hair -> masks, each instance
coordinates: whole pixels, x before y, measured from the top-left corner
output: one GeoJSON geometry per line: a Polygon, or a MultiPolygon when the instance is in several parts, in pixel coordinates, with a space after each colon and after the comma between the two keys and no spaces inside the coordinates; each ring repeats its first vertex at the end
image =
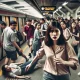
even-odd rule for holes
{"type": "MultiPolygon", "coordinates": [[[[76,23],[74,20],[71,24],[70,31],[73,32],[72,23],[73,23],[77,24],[76,23]]],[[[75,31],[76,33],[77,31],[77,26],[76,24],[75,31]]]]}
{"type": "Polygon", "coordinates": [[[66,26],[67,28],[67,23],[63,20],[59,23],[63,22],[66,26]]]}
{"type": "Polygon", "coordinates": [[[18,24],[17,23],[16,21],[10,21],[10,25],[14,24],[18,24]]]}
{"type": "Polygon", "coordinates": [[[57,42],[57,45],[63,45],[67,42],[66,41],[63,35],[63,31],[59,23],[60,22],[55,21],[53,23],[52,21],[52,26],[49,26],[46,33],[45,41],[44,41],[47,46],[49,46],[49,47],[54,45],[53,41],[50,37],[49,32],[50,34],[51,29],[58,28],[59,29],[61,33],[59,38],[57,42]]]}
{"type": "Polygon", "coordinates": [[[8,72],[5,67],[5,65],[3,65],[2,68],[2,73],[4,77],[8,76],[8,72]]]}
{"type": "Polygon", "coordinates": [[[25,22],[31,22],[33,20],[29,19],[25,22]]]}
{"type": "Polygon", "coordinates": [[[4,21],[0,21],[0,24],[6,26],[7,26],[5,22],[4,21]]]}
{"type": "Polygon", "coordinates": [[[45,19],[44,18],[40,19],[45,22],[45,19]]]}

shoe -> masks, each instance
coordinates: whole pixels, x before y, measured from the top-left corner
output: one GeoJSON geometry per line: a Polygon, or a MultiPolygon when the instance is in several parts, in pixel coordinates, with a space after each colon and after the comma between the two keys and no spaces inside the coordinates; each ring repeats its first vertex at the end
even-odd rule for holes
{"type": "Polygon", "coordinates": [[[28,56],[31,58],[31,54],[30,52],[28,56]]]}
{"type": "Polygon", "coordinates": [[[80,71],[78,74],[79,78],[80,76],[80,71]]]}
{"type": "Polygon", "coordinates": [[[30,59],[26,58],[26,62],[30,61],[28,60],[30,59]]]}

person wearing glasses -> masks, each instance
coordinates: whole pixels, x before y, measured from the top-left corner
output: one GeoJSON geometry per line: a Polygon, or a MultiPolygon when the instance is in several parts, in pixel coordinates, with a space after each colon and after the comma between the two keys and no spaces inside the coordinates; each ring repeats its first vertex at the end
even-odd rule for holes
{"type": "Polygon", "coordinates": [[[16,37],[15,34],[14,30],[16,29],[17,23],[16,21],[11,21],[10,23],[10,27],[6,27],[3,31],[3,38],[2,36],[3,40],[3,49],[5,50],[6,54],[5,64],[9,64],[8,63],[11,58],[12,62],[16,62],[15,61],[17,58],[16,47],[21,53],[22,51],[22,49],[17,45],[15,37],[16,37]]]}

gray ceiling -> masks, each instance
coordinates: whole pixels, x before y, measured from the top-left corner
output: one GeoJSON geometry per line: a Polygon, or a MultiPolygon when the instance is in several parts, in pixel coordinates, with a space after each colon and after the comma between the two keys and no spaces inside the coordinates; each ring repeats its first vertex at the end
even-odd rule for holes
{"type": "MultiPolygon", "coordinates": [[[[80,0],[21,0],[26,2],[29,3],[32,7],[34,7],[36,10],[38,10],[40,13],[43,13],[43,11],[41,11],[41,6],[56,6],[56,10],[59,6],[61,6],[65,1],[69,3],[67,5],[72,10],[78,8],[80,6],[80,0]]],[[[1,2],[7,5],[11,6],[11,5],[15,5],[20,3],[17,3],[17,0],[0,0],[0,2],[1,2]],[[8,1],[6,2],[6,1],[8,1]]],[[[15,6],[14,8],[19,9],[19,8],[24,8],[24,9],[22,9],[23,11],[28,10],[24,8],[24,6],[15,6]]],[[[65,13],[69,11],[63,7],[62,8],[61,10],[65,13]]],[[[58,10],[59,14],[61,14],[58,10]]],[[[18,0],[19,1],[19,0],[18,0]]],[[[50,13],[51,13],[51,12],[50,13]]]]}
{"type": "MultiPolygon", "coordinates": [[[[60,6],[63,4],[61,3],[68,2],[67,6],[72,10],[73,9],[75,9],[79,7],[80,5],[80,0],[29,0],[32,1],[36,4],[37,4],[37,6],[41,13],[42,11],[41,10],[41,6],[56,6],[56,9],[60,6]]],[[[61,10],[66,13],[68,10],[63,7],[62,8],[61,10]]],[[[61,14],[59,11],[58,12],[61,14]]]]}

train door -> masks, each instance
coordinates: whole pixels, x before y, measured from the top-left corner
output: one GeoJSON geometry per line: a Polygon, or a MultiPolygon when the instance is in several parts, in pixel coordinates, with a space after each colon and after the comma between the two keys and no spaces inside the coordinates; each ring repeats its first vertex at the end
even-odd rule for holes
{"type": "Polygon", "coordinates": [[[2,16],[2,19],[5,23],[6,21],[7,26],[9,26],[10,21],[10,17],[8,16],[2,16]]]}
{"type": "Polygon", "coordinates": [[[7,25],[8,27],[10,22],[10,17],[9,16],[5,16],[5,21],[7,25]]]}
{"type": "MultiPolygon", "coordinates": [[[[2,50],[1,39],[1,35],[2,31],[1,30],[1,26],[0,29],[0,61],[2,58],[2,50]]],[[[2,21],[2,16],[0,16],[0,21],[2,21]]]]}
{"type": "Polygon", "coordinates": [[[19,30],[19,26],[17,25],[19,25],[18,18],[16,17],[14,17],[14,21],[18,22],[17,23],[16,30],[19,30]]]}

